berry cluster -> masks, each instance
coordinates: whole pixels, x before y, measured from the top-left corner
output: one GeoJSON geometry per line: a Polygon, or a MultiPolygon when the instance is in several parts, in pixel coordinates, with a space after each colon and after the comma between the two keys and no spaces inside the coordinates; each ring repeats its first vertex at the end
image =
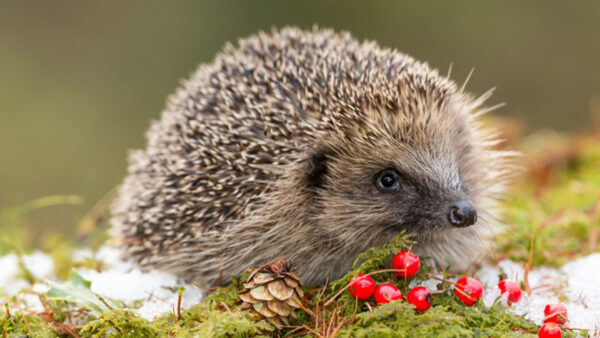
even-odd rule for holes
{"type": "MultiPolygon", "coordinates": [[[[368,300],[372,296],[377,304],[383,304],[395,300],[404,298],[400,290],[393,283],[376,284],[371,276],[364,274],[358,274],[351,282],[348,288],[352,296],[359,300],[368,300]]],[[[392,262],[393,269],[397,270],[396,275],[401,278],[409,278],[416,274],[420,267],[420,260],[418,256],[409,250],[403,250],[396,255],[392,262]]],[[[426,311],[431,305],[432,299],[431,292],[425,287],[419,286],[410,290],[407,296],[407,301],[414,306],[417,311],[426,311]]]]}
{"type": "MultiPolygon", "coordinates": [[[[388,303],[393,300],[404,299],[401,291],[393,283],[384,283],[377,286],[372,276],[360,273],[351,282],[348,289],[352,296],[358,300],[365,301],[373,297],[376,304],[388,303]]],[[[567,310],[561,303],[547,305],[544,310],[544,324],[537,335],[542,338],[552,338],[561,337],[561,326],[567,322],[567,310]]],[[[480,281],[471,277],[464,277],[455,282],[454,293],[466,306],[471,306],[478,302],[483,293],[483,287],[480,281]]],[[[406,279],[415,275],[420,267],[420,260],[418,256],[409,250],[404,250],[395,255],[392,262],[392,266],[398,277],[406,279]]],[[[418,286],[411,289],[408,293],[406,300],[415,307],[416,311],[426,311],[432,304],[432,293],[425,286],[418,286]]],[[[515,281],[504,279],[499,282],[497,286],[508,307],[520,301],[522,294],[521,286],[515,281]]]]}

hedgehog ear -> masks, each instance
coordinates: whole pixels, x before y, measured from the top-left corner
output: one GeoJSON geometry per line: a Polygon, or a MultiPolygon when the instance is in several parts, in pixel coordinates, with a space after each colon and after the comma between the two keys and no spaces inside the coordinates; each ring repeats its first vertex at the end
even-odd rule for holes
{"type": "Polygon", "coordinates": [[[328,168],[329,154],[325,150],[321,149],[315,152],[309,156],[308,162],[307,183],[308,188],[320,188],[324,185],[326,176],[328,172],[328,168]]]}

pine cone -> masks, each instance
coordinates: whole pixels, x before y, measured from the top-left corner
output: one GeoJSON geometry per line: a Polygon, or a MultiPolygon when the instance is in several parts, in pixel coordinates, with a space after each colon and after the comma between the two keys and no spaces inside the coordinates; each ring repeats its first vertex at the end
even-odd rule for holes
{"type": "Polygon", "coordinates": [[[302,285],[298,276],[292,271],[283,258],[266,264],[252,272],[244,284],[244,290],[240,291],[239,296],[242,301],[242,309],[252,309],[262,317],[279,329],[284,325],[289,325],[288,317],[296,318],[296,310],[302,308],[302,301],[303,295],[302,285]]]}

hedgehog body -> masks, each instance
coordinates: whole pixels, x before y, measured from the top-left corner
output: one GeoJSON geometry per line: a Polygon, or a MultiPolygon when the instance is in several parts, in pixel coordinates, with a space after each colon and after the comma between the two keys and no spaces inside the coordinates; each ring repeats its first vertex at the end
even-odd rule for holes
{"type": "Polygon", "coordinates": [[[321,284],[345,274],[358,254],[370,247],[382,245],[403,230],[417,234],[416,252],[428,258],[431,265],[464,269],[487,253],[496,227],[492,213],[507,176],[509,152],[495,150],[496,138],[476,120],[485,97],[475,98],[425,64],[399,52],[380,48],[373,42],[360,43],[347,34],[318,29],[305,31],[289,28],[240,40],[239,47],[227,46],[211,65],[202,65],[169,100],[160,120],[153,123],[147,134],[147,148],[131,152],[129,171],[113,209],[113,230],[126,256],[143,267],[165,270],[205,285],[225,284],[245,269],[284,255],[306,284],[321,284]]]}

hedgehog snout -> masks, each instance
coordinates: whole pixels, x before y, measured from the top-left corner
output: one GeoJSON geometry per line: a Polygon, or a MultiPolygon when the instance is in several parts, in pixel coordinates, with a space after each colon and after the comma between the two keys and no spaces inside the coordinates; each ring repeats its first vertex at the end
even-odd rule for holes
{"type": "Polygon", "coordinates": [[[477,219],[477,212],[472,203],[466,200],[462,200],[451,203],[449,209],[447,216],[448,220],[452,226],[457,227],[467,227],[472,225],[476,223],[477,219]]]}

